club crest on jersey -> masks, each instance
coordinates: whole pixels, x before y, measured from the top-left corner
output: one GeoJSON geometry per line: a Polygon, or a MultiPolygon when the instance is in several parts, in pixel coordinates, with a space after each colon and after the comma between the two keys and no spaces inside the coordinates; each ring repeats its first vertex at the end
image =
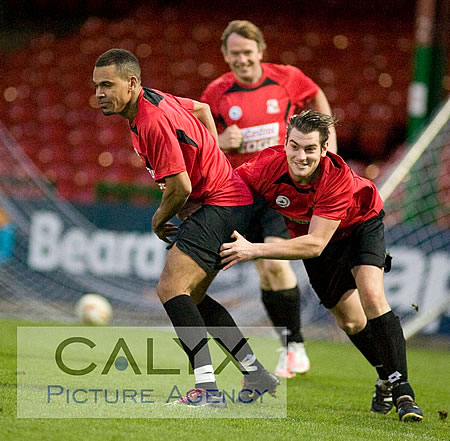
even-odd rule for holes
{"type": "Polygon", "coordinates": [[[289,198],[283,195],[279,195],[276,199],[276,204],[282,208],[286,208],[290,205],[290,201],[289,198]]]}
{"type": "Polygon", "coordinates": [[[280,108],[279,103],[277,99],[270,99],[266,101],[267,107],[267,113],[270,114],[275,114],[280,113],[280,108]]]}
{"type": "Polygon", "coordinates": [[[238,106],[233,106],[229,109],[229,113],[228,113],[230,118],[235,121],[240,119],[242,116],[242,109],[238,106]]]}

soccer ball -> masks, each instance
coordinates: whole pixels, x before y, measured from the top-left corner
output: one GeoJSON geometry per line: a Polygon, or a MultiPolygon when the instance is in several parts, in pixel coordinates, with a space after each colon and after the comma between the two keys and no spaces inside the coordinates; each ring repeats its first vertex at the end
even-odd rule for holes
{"type": "Polygon", "coordinates": [[[104,325],[108,324],[112,316],[112,308],[110,302],[104,297],[98,294],[86,294],[80,298],[76,305],[75,310],[79,320],[86,324],[93,325],[104,325]]]}

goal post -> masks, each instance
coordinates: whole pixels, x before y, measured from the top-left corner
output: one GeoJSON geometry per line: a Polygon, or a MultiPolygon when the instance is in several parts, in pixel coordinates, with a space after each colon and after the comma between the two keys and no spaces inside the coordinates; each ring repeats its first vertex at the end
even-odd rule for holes
{"type": "Polygon", "coordinates": [[[448,325],[450,270],[450,116],[450,98],[436,112],[431,121],[380,187],[380,193],[385,202],[386,245],[393,257],[393,271],[385,276],[386,292],[390,303],[401,318],[404,326],[405,337],[409,338],[420,332],[429,333],[444,331],[448,325]]]}
{"type": "Polygon", "coordinates": [[[441,108],[426,129],[422,133],[408,151],[408,152],[396,167],[380,188],[381,197],[386,201],[395,190],[401,183],[424,152],[449,120],[450,112],[450,97],[441,108]]]}

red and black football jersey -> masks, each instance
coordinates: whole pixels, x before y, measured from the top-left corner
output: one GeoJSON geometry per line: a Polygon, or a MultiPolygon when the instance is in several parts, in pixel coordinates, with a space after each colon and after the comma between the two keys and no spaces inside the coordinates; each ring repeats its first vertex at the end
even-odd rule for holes
{"type": "Polygon", "coordinates": [[[208,103],[215,119],[219,134],[224,131],[226,127],[236,124],[243,132],[243,142],[239,149],[225,152],[233,167],[237,166],[249,160],[266,147],[284,143],[287,122],[297,108],[301,108],[317,94],[319,89],[317,85],[299,69],[293,66],[262,63],[263,77],[255,84],[245,84],[238,81],[231,71],[221,76],[208,85],[202,96],[201,101],[208,103]]]}
{"type": "Polygon", "coordinates": [[[345,237],[358,225],[365,221],[378,215],[383,207],[383,202],[373,182],[354,173],[341,157],[330,152],[320,160],[320,171],[316,180],[311,185],[298,185],[290,177],[284,146],[278,145],[265,150],[252,160],[235,169],[255,193],[265,198],[270,206],[283,216],[292,238],[307,234],[311,219],[314,215],[333,220],[341,220],[340,224],[332,239],[336,240],[345,237]]]}
{"type": "Polygon", "coordinates": [[[143,88],[138,98],[138,110],[134,120],[130,122],[130,128],[133,147],[142,160],[156,182],[163,184],[165,178],[186,171],[191,181],[192,187],[191,199],[195,199],[204,204],[224,206],[237,206],[251,204],[253,199],[250,190],[232,168],[224,154],[220,149],[214,137],[198,119],[191,113],[194,105],[193,100],[173,96],[154,89],[143,88]]]}

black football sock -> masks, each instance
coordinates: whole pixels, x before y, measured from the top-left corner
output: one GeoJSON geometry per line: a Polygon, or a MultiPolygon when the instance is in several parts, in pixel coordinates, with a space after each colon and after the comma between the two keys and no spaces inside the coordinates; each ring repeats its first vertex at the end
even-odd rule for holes
{"type": "Polygon", "coordinates": [[[393,401],[395,404],[398,397],[404,395],[410,395],[414,400],[414,392],[408,382],[406,352],[406,344],[399,318],[391,311],[373,319],[369,320],[375,344],[379,354],[389,381],[393,384],[393,401]]]}
{"type": "Polygon", "coordinates": [[[277,331],[281,328],[286,328],[286,335],[280,335],[283,346],[291,342],[304,342],[301,330],[300,307],[300,291],[298,286],[291,289],[275,291],[269,291],[261,289],[263,303],[267,313],[277,331]]]}
{"type": "Polygon", "coordinates": [[[378,375],[381,380],[387,380],[387,374],[382,365],[379,354],[378,354],[371,329],[370,321],[368,321],[365,328],[359,332],[353,335],[347,334],[348,337],[356,347],[369,362],[373,366],[376,368],[378,375]]]}
{"type": "Polygon", "coordinates": [[[209,390],[217,390],[216,382],[207,341],[207,333],[204,321],[197,307],[189,295],[179,295],[167,301],[163,305],[173,325],[182,346],[188,357],[194,373],[196,383],[196,387],[200,387],[209,390]]]}
{"type": "Polygon", "coordinates": [[[207,295],[206,295],[200,304],[196,305],[207,327],[209,333],[215,338],[218,343],[228,351],[239,364],[239,367],[243,373],[248,374],[250,377],[259,375],[264,368],[257,359],[248,343],[229,312],[219,303],[207,295]]]}

